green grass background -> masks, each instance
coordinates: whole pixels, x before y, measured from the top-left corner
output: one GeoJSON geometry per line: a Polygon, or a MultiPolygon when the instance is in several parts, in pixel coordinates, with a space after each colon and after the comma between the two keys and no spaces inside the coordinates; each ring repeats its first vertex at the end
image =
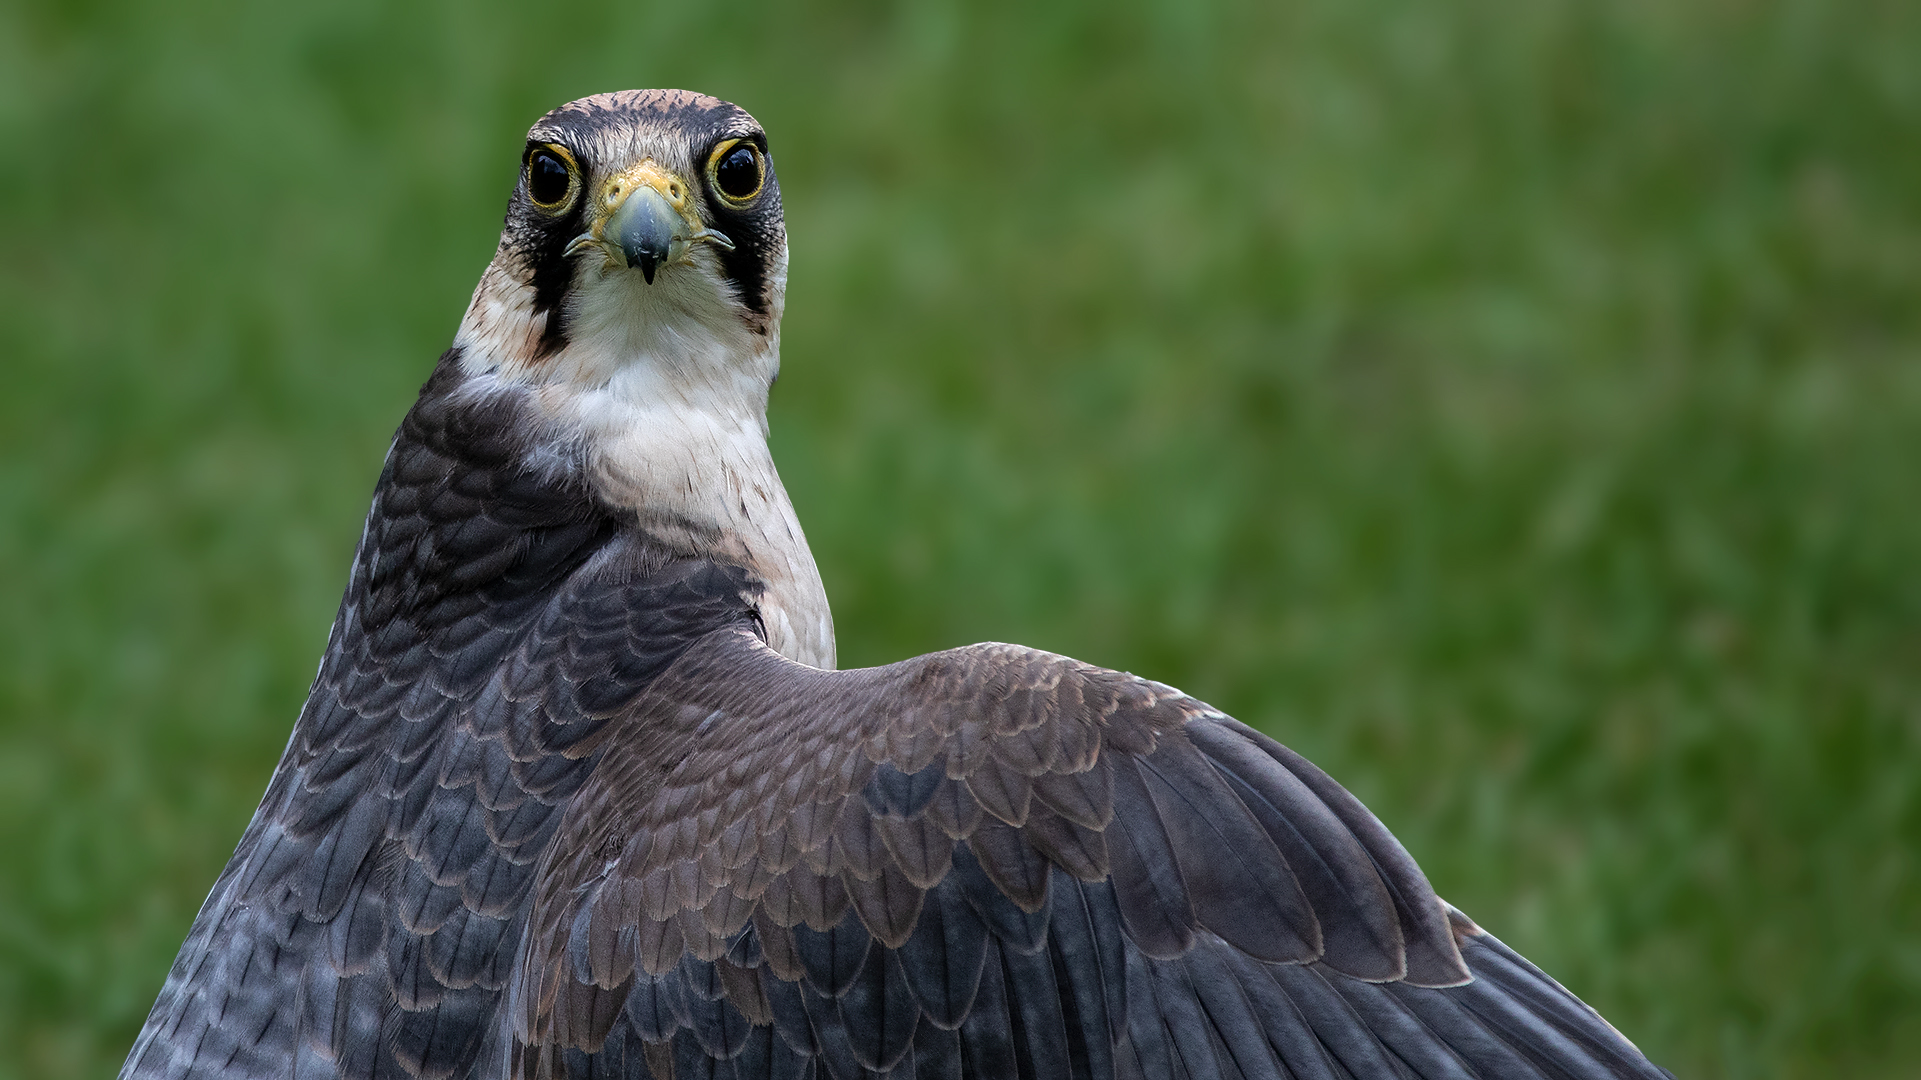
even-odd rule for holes
{"type": "Polygon", "coordinates": [[[253,808],[315,668],[387,438],[450,335],[495,240],[525,126],[552,104],[608,88],[680,84],[741,101],[772,133],[794,251],[774,447],[835,599],[844,665],[867,664],[977,639],[1019,640],[1175,683],[1284,739],[1353,788],[1403,838],[1444,894],[1545,966],[1683,1078],[1921,1075],[1921,13],[1912,4],[1770,0],[1125,2],[837,4],[27,4],[0,7],[0,904],[0,1078],[105,1078],[116,1069],[194,912],[253,808]]]}

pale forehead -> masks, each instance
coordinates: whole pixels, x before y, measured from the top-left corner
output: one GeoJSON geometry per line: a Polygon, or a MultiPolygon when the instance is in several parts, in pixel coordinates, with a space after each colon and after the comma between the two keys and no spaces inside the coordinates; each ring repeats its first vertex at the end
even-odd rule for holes
{"type": "Polygon", "coordinates": [[[568,147],[591,168],[617,168],[650,155],[664,164],[686,167],[697,152],[721,138],[744,137],[761,131],[751,115],[733,104],[713,97],[682,90],[632,90],[591,96],[562,105],[541,118],[528,133],[530,141],[559,143],[568,147]]]}

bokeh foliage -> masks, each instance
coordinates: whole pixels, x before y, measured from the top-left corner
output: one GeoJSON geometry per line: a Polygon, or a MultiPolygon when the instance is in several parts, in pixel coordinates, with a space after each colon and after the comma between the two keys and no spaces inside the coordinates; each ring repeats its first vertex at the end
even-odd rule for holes
{"type": "Polygon", "coordinates": [[[41,4],[0,4],[0,366],[0,1078],[107,1077],[118,1065],[193,914],[259,796],[316,664],[386,439],[451,332],[494,241],[525,125],[551,104],[605,88],[682,84],[743,102],[771,130],[795,251],[774,447],[823,567],[850,666],[982,638],[1018,640],[1168,680],[1282,737],[1352,787],[1397,831],[1446,895],[1575,989],[1681,1077],[1896,1076],[1921,1072],[1921,197],[1921,11],[1909,4],[1764,0],[1343,0],[852,4],[41,4]]]}

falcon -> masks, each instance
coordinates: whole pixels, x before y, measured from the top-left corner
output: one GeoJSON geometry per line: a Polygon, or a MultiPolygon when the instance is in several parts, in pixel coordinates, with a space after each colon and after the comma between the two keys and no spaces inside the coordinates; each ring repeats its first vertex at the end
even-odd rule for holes
{"type": "Polygon", "coordinates": [[[765,442],[788,265],[781,199],[765,132],[738,106],[681,90],[593,96],[555,109],[530,129],[499,246],[452,341],[391,443],[320,670],[261,803],[193,925],[121,1073],[122,1078],[816,1078],[1107,1078],[1660,1077],[1635,1047],[1557,983],[1444,902],[1384,826],[1325,773],[1274,741],[1168,686],[1020,646],[982,643],[871,669],[837,671],[828,599],[765,442]]]}

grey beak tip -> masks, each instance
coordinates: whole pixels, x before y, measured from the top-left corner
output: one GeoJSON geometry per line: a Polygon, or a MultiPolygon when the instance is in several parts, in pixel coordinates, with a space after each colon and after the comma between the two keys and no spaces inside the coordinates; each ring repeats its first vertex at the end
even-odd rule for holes
{"type": "Polygon", "coordinates": [[[622,250],[628,265],[640,268],[647,283],[651,285],[661,264],[665,262],[671,252],[676,228],[680,225],[678,216],[661,196],[651,188],[643,187],[633,193],[615,213],[608,226],[622,250]]]}

